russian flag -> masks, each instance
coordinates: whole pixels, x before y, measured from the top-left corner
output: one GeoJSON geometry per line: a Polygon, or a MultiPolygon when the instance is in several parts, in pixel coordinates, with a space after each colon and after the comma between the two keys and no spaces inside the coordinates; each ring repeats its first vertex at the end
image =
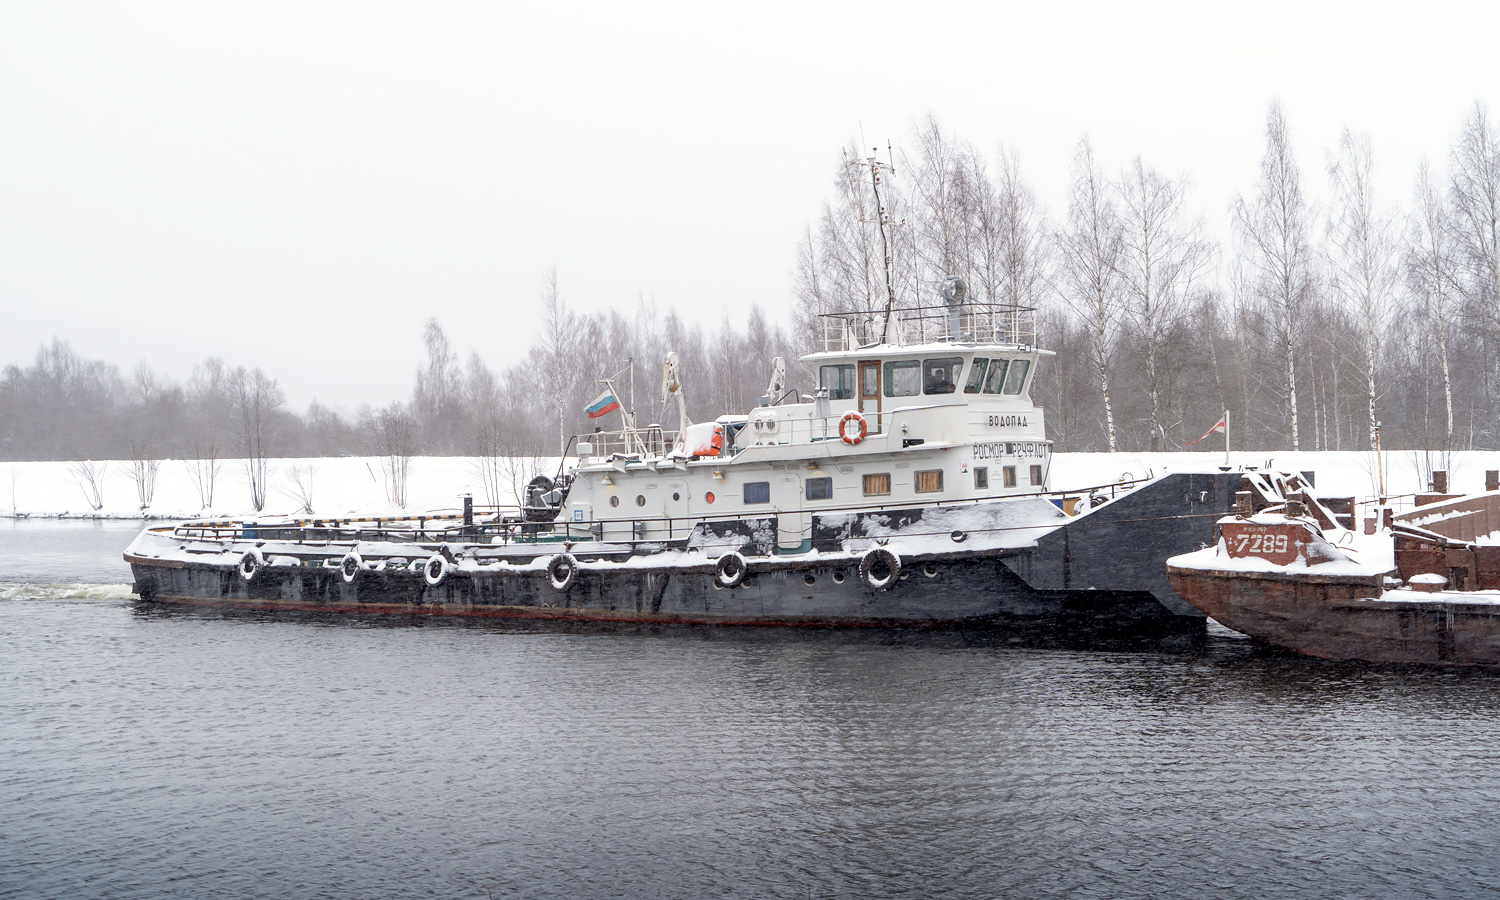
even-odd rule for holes
{"type": "Polygon", "coordinates": [[[620,409],[620,403],[611,391],[607,390],[587,406],[585,411],[590,419],[598,418],[616,410],[620,409]]]}

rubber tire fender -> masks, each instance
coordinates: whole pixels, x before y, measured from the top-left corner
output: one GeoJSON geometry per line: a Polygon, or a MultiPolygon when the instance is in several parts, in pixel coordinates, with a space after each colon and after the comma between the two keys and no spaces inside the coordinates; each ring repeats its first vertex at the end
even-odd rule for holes
{"type": "Polygon", "coordinates": [[[434,554],[423,563],[421,571],[427,585],[435,587],[441,584],[446,578],[452,565],[441,554],[434,554]]]}
{"type": "Polygon", "coordinates": [[[901,559],[896,552],[886,547],[875,547],[866,552],[860,560],[859,569],[860,576],[864,584],[873,591],[886,591],[895,585],[899,579],[901,570],[901,559]],[[886,574],[882,575],[876,574],[883,569],[886,574]]]}
{"type": "Polygon", "coordinates": [[[549,561],[546,567],[546,572],[552,588],[559,592],[566,592],[576,581],[579,567],[576,558],[570,553],[563,553],[555,556],[549,561]]]}
{"type": "Polygon", "coordinates": [[[262,551],[258,548],[252,548],[244,553],[237,567],[240,576],[245,583],[254,583],[260,571],[266,564],[262,551]]]}
{"type": "Polygon", "coordinates": [[[341,576],[345,583],[353,583],[357,575],[364,567],[364,562],[361,555],[356,551],[350,551],[340,562],[339,567],[341,576]]]}
{"type": "Polygon", "coordinates": [[[731,551],[719,557],[715,566],[715,575],[718,585],[727,588],[735,588],[744,582],[748,569],[748,564],[742,555],[735,551],[731,551]]]}

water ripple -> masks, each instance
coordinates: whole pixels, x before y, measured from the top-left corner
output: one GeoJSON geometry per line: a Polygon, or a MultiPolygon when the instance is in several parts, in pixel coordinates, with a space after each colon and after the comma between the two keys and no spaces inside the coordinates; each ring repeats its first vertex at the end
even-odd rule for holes
{"type": "Polygon", "coordinates": [[[724,632],[652,628],[560,633],[479,625],[400,626],[310,618],[180,613],[73,597],[0,603],[0,757],[0,897],[785,897],[1041,897],[1492,896],[1499,886],[1494,863],[1499,678],[1494,675],[1296,660],[1228,635],[1187,644],[1093,649],[1004,636],[724,632]]]}

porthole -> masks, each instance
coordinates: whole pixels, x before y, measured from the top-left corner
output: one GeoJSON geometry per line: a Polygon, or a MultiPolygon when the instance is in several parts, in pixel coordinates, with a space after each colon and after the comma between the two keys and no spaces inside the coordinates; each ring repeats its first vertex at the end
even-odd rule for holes
{"type": "Polygon", "coordinates": [[[705,501],[710,504],[714,503],[715,495],[711,492],[707,492],[705,495],[705,501]]]}
{"type": "Polygon", "coordinates": [[[642,495],[637,495],[635,502],[638,507],[644,507],[646,503],[646,498],[642,495]]]}
{"type": "Polygon", "coordinates": [[[804,576],[804,581],[806,585],[813,586],[816,582],[816,577],[810,573],[804,576]]]}
{"type": "Polygon", "coordinates": [[[677,501],[681,499],[681,496],[679,492],[674,492],[672,495],[672,500],[677,501]]]}
{"type": "Polygon", "coordinates": [[[832,576],[834,582],[837,584],[842,584],[845,579],[845,572],[841,569],[835,569],[832,576]]]}
{"type": "Polygon", "coordinates": [[[609,499],[609,503],[611,507],[619,507],[619,496],[611,496],[609,499]]]}
{"type": "Polygon", "coordinates": [[[935,577],[937,573],[937,569],[935,565],[929,563],[924,566],[923,571],[928,578],[935,577]]]}

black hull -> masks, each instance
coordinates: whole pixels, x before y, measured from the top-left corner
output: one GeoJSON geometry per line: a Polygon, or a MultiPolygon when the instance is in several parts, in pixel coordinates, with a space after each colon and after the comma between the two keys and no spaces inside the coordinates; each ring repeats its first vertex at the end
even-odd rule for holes
{"type": "Polygon", "coordinates": [[[989,625],[1010,623],[1060,627],[1106,626],[1154,631],[1190,627],[1198,622],[1172,614],[1146,592],[1038,591],[1027,586],[997,557],[923,563],[913,562],[891,588],[878,592],[865,586],[854,566],[783,566],[751,574],[739,587],[723,588],[712,573],[665,570],[598,574],[584,569],[568,589],[557,591],[545,575],[494,572],[455,572],[433,587],[418,573],[361,572],[349,583],[334,569],[295,567],[264,569],[248,583],[231,567],[188,564],[178,568],[133,563],[136,592],[149,602],[265,610],[304,610],[356,614],[417,614],[442,616],[732,625],[868,626],[989,625]]]}
{"type": "Polygon", "coordinates": [[[1003,626],[1147,632],[1202,630],[1203,615],[1183,602],[1166,583],[1164,559],[1214,541],[1214,522],[1232,503],[1239,476],[1227,474],[1170,475],[1063,525],[1023,548],[965,551],[959,542],[948,552],[902,554],[899,578],[880,590],[861,579],[858,557],[747,555],[748,573],[739,586],[723,587],[710,560],[689,566],[652,565],[651,554],[635,555],[619,566],[580,555],[575,575],[563,590],[529,557],[451,570],[435,585],[409,569],[360,570],[348,581],[339,569],[315,565],[266,565],[247,579],[228,561],[157,560],[127,555],[143,602],[261,610],[303,610],[347,614],[412,614],[436,616],[764,626],[1003,626]]]}

